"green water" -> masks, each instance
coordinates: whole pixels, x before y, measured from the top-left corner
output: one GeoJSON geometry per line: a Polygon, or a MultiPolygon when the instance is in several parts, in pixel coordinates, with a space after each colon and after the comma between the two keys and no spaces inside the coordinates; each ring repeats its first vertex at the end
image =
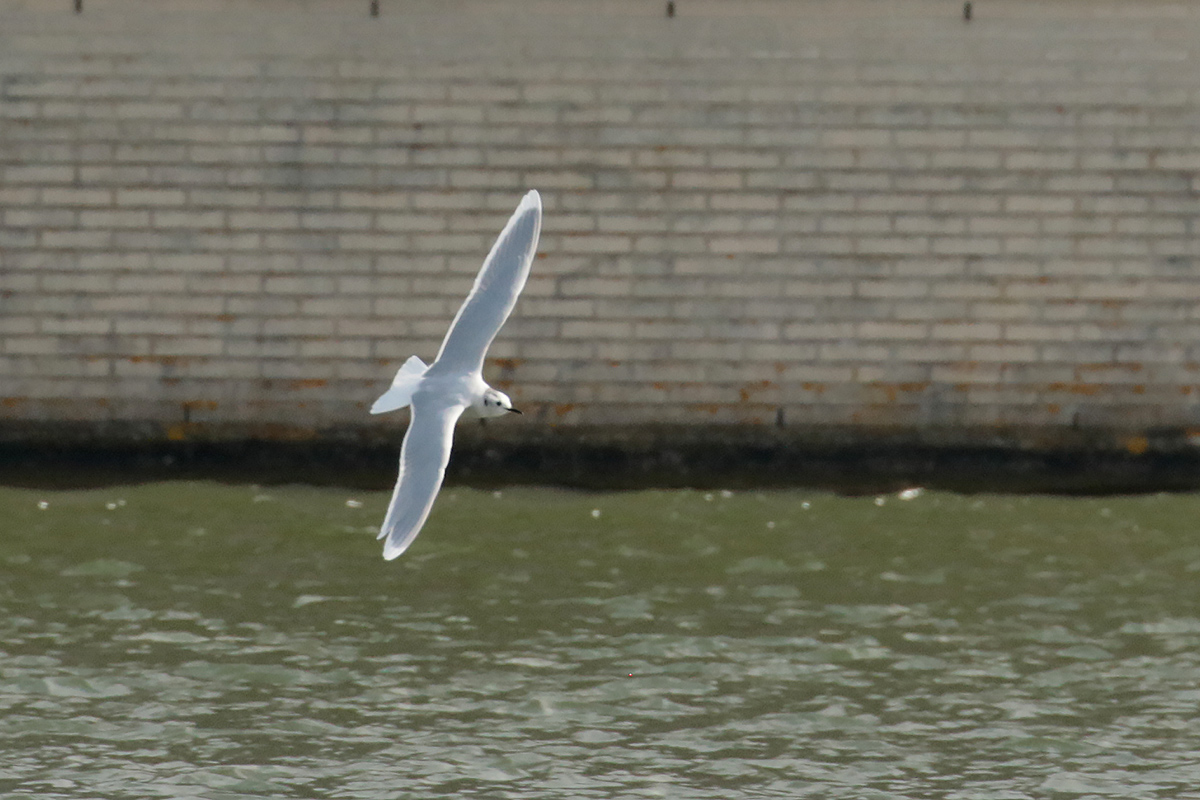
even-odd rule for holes
{"type": "Polygon", "coordinates": [[[399,561],[383,562],[374,534],[387,497],[325,489],[176,483],[73,492],[0,489],[0,796],[40,798],[755,798],[1176,798],[1200,795],[1200,497],[1075,499],[946,495],[845,498],[808,492],[582,494],[548,490],[446,490],[422,536],[399,561]]]}

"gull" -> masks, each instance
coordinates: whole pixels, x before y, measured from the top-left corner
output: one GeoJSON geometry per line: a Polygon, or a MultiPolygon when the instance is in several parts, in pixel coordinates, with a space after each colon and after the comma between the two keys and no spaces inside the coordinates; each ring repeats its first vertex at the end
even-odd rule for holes
{"type": "Polygon", "coordinates": [[[484,262],[472,288],[455,317],[432,364],[426,366],[416,355],[409,358],[399,369],[389,389],[375,401],[369,412],[376,415],[411,405],[411,419],[401,447],[399,475],[378,539],[385,539],[383,557],[390,561],[408,549],[425,523],[441,485],[450,454],[454,427],[460,416],[468,410],[483,418],[519,413],[507,395],[489,386],[482,378],[482,367],[487,349],[512,310],[526,282],[540,234],[542,210],[539,193],[531,191],[525,195],[503,229],[484,262]]]}

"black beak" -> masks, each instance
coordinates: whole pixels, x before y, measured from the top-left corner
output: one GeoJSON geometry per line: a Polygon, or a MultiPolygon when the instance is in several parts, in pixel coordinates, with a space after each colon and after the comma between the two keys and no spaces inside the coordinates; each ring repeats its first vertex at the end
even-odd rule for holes
{"type": "Polygon", "coordinates": [[[521,414],[523,413],[519,410],[515,408],[509,407],[507,410],[510,412],[517,414],[521,414]]]}

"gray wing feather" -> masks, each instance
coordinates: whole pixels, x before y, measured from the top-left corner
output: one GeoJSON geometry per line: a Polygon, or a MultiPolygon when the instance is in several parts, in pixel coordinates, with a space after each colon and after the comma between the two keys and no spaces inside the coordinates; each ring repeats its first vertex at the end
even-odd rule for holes
{"type": "Polygon", "coordinates": [[[385,538],[384,559],[391,560],[403,553],[419,533],[429,514],[442,482],[451,451],[454,427],[465,405],[439,405],[420,395],[413,398],[410,423],[401,448],[399,475],[387,513],[378,538],[385,538]]]}
{"type": "Polygon", "coordinates": [[[467,372],[481,370],[487,349],[512,310],[527,280],[540,233],[542,210],[540,197],[535,190],[526,194],[509,220],[488,255],[469,294],[452,323],[436,359],[427,371],[429,375],[467,372]]]}

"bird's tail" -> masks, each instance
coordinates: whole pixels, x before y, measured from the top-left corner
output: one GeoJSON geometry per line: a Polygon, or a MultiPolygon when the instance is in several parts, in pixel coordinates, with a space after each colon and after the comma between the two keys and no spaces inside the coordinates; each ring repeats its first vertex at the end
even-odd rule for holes
{"type": "Polygon", "coordinates": [[[370,414],[379,414],[403,408],[411,402],[413,393],[419,384],[427,369],[427,365],[422,362],[417,356],[411,356],[397,372],[389,389],[375,401],[370,410],[370,414]]]}

